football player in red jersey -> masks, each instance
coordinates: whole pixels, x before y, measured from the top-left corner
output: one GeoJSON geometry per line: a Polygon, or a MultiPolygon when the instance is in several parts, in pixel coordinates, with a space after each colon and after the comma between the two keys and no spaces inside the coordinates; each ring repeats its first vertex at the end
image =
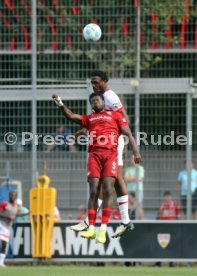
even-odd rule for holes
{"type": "Polygon", "coordinates": [[[103,196],[102,211],[102,223],[96,240],[101,243],[105,243],[106,239],[106,227],[111,214],[112,204],[113,199],[112,198],[113,188],[118,174],[117,155],[118,139],[121,133],[127,136],[130,144],[132,148],[136,163],[141,162],[141,157],[138,151],[137,146],[129,128],[126,119],[120,113],[113,111],[106,111],[104,97],[100,92],[96,93],[92,93],[89,99],[91,106],[94,111],[92,114],[85,116],[73,113],[69,108],[64,105],[59,96],[55,95],[52,96],[53,100],[60,108],[65,116],[69,119],[81,125],[89,130],[90,137],[88,165],[88,181],[90,185],[90,195],[88,205],[88,209],[89,227],[87,231],[81,234],[81,237],[92,239],[96,237],[95,227],[97,211],[97,202],[101,186],[102,185],[103,196]]]}
{"type": "MultiPolygon", "coordinates": [[[[115,188],[117,196],[117,201],[119,209],[121,219],[121,223],[112,236],[113,238],[117,238],[127,231],[134,229],[134,224],[130,220],[128,210],[129,209],[128,204],[128,193],[127,188],[125,182],[123,178],[123,160],[124,140],[123,135],[120,135],[118,141],[118,174],[115,185],[115,188]]],[[[100,70],[96,70],[91,73],[91,81],[92,87],[94,92],[98,92],[103,94],[105,103],[105,110],[116,111],[123,115],[129,124],[129,119],[125,109],[122,104],[119,97],[113,90],[108,87],[108,82],[109,78],[106,72],[100,70]]],[[[87,216],[83,222],[70,226],[71,229],[78,232],[83,231],[88,228],[89,221],[87,216]]],[[[103,196],[102,189],[101,189],[98,200],[98,209],[102,204],[102,200],[103,196]]],[[[84,134],[84,128],[76,133],[76,137],[80,136],[80,135],[84,134]]]]}

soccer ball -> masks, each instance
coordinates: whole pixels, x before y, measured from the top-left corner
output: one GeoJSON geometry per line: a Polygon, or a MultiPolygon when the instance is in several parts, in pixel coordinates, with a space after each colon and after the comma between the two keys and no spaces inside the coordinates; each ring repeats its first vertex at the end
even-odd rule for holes
{"type": "Polygon", "coordinates": [[[93,42],[97,41],[101,38],[102,32],[100,27],[96,24],[91,23],[91,24],[86,25],[83,30],[83,35],[86,41],[91,42],[93,42]]]}

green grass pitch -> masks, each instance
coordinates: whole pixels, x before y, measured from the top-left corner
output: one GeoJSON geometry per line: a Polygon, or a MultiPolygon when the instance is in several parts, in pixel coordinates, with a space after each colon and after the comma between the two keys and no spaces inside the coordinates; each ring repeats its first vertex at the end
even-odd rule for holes
{"type": "Polygon", "coordinates": [[[68,265],[60,266],[20,266],[11,266],[4,268],[0,268],[0,275],[3,276],[157,276],[180,276],[197,275],[197,267],[175,267],[171,268],[165,267],[158,268],[148,267],[133,267],[113,266],[99,267],[93,266],[95,267],[89,266],[72,266],[68,265]]]}

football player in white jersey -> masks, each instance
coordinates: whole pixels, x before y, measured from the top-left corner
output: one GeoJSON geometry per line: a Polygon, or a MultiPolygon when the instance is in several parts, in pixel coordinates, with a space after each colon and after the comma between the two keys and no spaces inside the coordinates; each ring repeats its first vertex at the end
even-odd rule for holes
{"type": "Polygon", "coordinates": [[[14,191],[9,193],[9,201],[5,201],[1,203],[0,204],[0,267],[4,267],[4,260],[6,256],[6,251],[9,241],[10,237],[10,233],[11,227],[16,217],[18,211],[18,207],[15,201],[17,197],[17,193],[14,191]]]}
{"type": "MultiPolygon", "coordinates": [[[[124,139],[122,135],[120,135],[118,143],[118,177],[115,186],[117,196],[117,200],[121,217],[121,224],[116,230],[112,237],[116,238],[120,236],[125,232],[134,229],[134,225],[130,222],[128,211],[128,194],[127,190],[126,185],[123,179],[123,159],[124,139]]],[[[109,88],[107,87],[108,77],[106,73],[98,70],[91,73],[91,81],[92,87],[94,92],[98,92],[103,91],[103,94],[105,102],[105,110],[111,110],[116,111],[122,113],[125,118],[129,124],[129,119],[127,114],[117,94],[109,88]]],[[[88,217],[84,221],[76,225],[73,225],[69,228],[78,232],[88,229],[88,217]]],[[[98,202],[98,209],[102,204],[102,191],[101,191],[98,202]]],[[[76,135],[79,136],[84,133],[83,130],[77,133],[76,135]]]]}
{"type": "Polygon", "coordinates": [[[9,194],[9,199],[8,201],[4,201],[0,203],[0,267],[5,267],[4,261],[6,256],[6,253],[10,237],[11,228],[14,221],[17,216],[21,217],[29,214],[29,212],[22,214],[19,213],[19,208],[16,202],[17,196],[17,192],[12,190],[9,194]]]}

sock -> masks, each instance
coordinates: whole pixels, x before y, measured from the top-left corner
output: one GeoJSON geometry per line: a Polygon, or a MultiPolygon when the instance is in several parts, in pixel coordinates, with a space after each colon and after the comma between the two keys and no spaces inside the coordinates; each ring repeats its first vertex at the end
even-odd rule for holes
{"type": "Polygon", "coordinates": [[[5,254],[0,253],[0,265],[3,265],[4,264],[4,260],[6,256],[5,254]]]}
{"type": "Polygon", "coordinates": [[[87,225],[89,225],[89,221],[88,216],[87,216],[84,221],[85,221],[87,225]]]}
{"type": "Polygon", "coordinates": [[[106,228],[109,221],[111,215],[112,209],[110,208],[103,208],[102,211],[102,217],[101,221],[102,225],[106,225],[106,228]]]}
{"type": "Polygon", "coordinates": [[[105,224],[101,224],[100,230],[101,229],[105,231],[107,230],[107,225],[105,224]]]}
{"type": "Polygon", "coordinates": [[[88,210],[88,217],[90,227],[91,225],[94,226],[96,225],[96,220],[97,210],[91,209],[88,210]]]}
{"type": "Polygon", "coordinates": [[[89,228],[89,229],[94,230],[95,230],[95,226],[94,225],[90,225],[89,228]]]}
{"type": "MultiPolygon", "coordinates": [[[[102,204],[103,200],[98,198],[98,208],[97,210],[98,212],[102,204]]],[[[87,225],[89,225],[89,221],[88,216],[87,216],[84,221],[85,221],[87,225]]]]}
{"type": "Polygon", "coordinates": [[[123,224],[127,224],[131,221],[130,220],[128,212],[128,195],[123,195],[125,196],[118,197],[117,199],[119,207],[120,214],[121,216],[121,220],[123,224]]]}
{"type": "Polygon", "coordinates": [[[98,208],[99,210],[102,204],[103,200],[98,198],[98,202],[97,200],[98,204],[98,208]]]}

